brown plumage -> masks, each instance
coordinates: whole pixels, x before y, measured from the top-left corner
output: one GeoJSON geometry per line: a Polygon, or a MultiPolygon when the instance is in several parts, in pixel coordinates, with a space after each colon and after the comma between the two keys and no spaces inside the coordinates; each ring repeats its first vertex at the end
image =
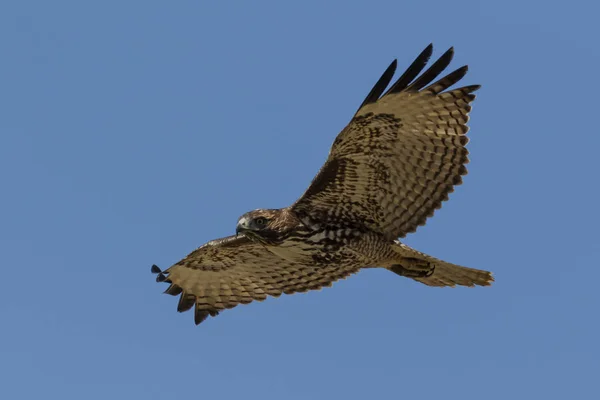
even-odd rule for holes
{"type": "Polygon", "coordinates": [[[170,283],[166,293],[180,296],[178,312],[194,308],[196,325],[224,309],[274,296],[322,288],[363,268],[380,267],[430,286],[487,286],[494,280],[491,273],[448,263],[412,249],[396,240],[421,227],[466,175],[468,116],[478,85],[449,89],[467,73],[467,66],[462,67],[431,84],[452,60],[453,49],[449,50],[419,77],[433,51],[430,44],[385,94],[395,71],[396,61],[391,64],[367,96],[350,122],[335,139],[327,160],[305,193],[291,207],[275,210],[254,210],[239,218],[236,235],[207,243],[164,272],[154,265],[152,271],[158,274],[157,280],[170,283]]]}

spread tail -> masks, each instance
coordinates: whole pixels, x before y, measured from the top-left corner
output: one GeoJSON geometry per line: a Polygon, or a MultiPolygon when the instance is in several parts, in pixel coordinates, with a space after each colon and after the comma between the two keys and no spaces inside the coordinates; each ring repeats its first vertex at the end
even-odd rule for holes
{"type": "Polygon", "coordinates": [[[397,264],[393,264],[387,268],[398,275],[409,277],[428,286],[432,286],[443,287],[448,286],[453,287],[457,285],[464,286],[489,286],[494,280],[491,272],[469,268],[449,263],[420,252],[409,247],[399,242],[395,242],[393,249],[401,256],[397,264]]]}

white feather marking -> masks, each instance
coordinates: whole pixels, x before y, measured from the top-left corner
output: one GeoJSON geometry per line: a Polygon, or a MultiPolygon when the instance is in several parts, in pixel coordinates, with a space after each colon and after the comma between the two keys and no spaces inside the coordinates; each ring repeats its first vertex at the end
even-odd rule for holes
{"type": "Polygon", "coordinates": [[[319,242],[327,237],[327,233],[326,231],[322,231],[318,233],[317,234],[310,237],[309,236],[310,241],[314,243],[318,243],[319,242]]]}

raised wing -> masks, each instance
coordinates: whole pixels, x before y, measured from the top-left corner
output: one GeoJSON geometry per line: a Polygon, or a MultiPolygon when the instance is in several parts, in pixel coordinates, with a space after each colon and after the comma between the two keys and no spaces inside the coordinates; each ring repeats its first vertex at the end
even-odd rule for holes
{"type": "Polygon", "coordinates": [[[292,208],[299,216],[321,222],[342,223],[348,226],[361,227],[381,233],[390,240],[417,230],[439,208],[467,172],[468,152],[465,147],[468,117],[478,84],[446,91],[466,74],[468,66],[463,66],[434,83],[430,84],[449,64],[453,56],[452,48],[421,75],[417,77],[431,56],[433,46],[429,45],[386,93],[381,96],[391,80],[396,67],[396,60],[390,65],[365,99],[355,116],[334,141],[327,160],[307,190],[292,208]]]}
{"type": "Polygon", "coordinates": [[[157,281],[171,283],[165,293],[180,297],[177,309],[180,313],[195,307],[195,323],[199,324],[209,316],[216,316],[221,310],[252,302],[265,300],[268,295],[278,297],[283,293],[288,294],[318,289],[330,286],[335,281],[354,273],[356,269],[341,266],[324,268],[290,262],[282,259],[267,250],[261,245],[251,241],[242,234],[212,241],[200,247],[185,258],[163,272],[156,266],[152,266],[152,271],[158,274],[157,281]]]}

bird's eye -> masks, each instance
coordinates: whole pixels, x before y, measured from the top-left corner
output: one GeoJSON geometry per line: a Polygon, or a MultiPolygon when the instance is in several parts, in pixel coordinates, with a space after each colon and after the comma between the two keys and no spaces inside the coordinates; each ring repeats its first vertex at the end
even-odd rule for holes
{"type": "Polygon", "coordinates": [[[266,219],[262,217],[260,217],[254,220],[255,224],[260,227],[264,226],[266,223],[266,219]]]}

